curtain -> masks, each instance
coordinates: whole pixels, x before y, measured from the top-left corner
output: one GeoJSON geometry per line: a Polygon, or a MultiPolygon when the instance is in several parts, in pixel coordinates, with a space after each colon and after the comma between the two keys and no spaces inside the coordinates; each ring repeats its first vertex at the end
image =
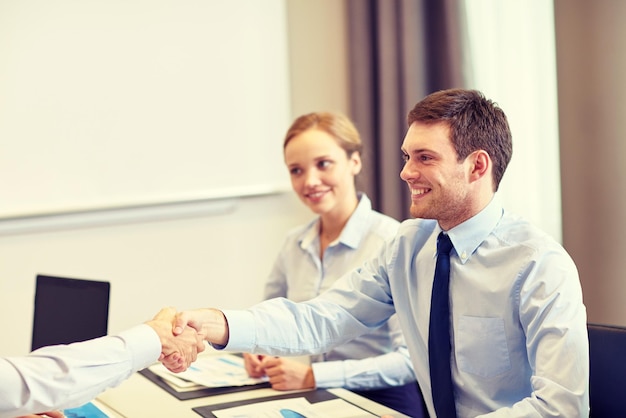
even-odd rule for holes
{"type": "Polygon", "coordinates": [[[357,186],[369,195],[376,209],[399,220],[409,218],[410,197],[406,185],[398,178],[403,165],[400,148],[407,129],[406,117],[410,109],[426,95],[437,90],[455,87],[464,87],[462,44],[464,37],[461,5],[455,0],[430,1],[408,0],[347,0],[347,8],[350,78],[350,96],[351,116],[361,134],[364,145],[363,161],[364,169],[357,186]]]}
{"type": "Polygon", "coordinates": [[[471,0],[461,0],[465,5],[465,23],[467,30],[467,52],[472,59],[467,62],[466,72],[472,74],[467,87],[477,89],[499,104],[506,113],[513,137],[513,156],[500,185],[499,194],[505,207],[531,221],[558,241],[562,241],[561,202],[561,186],[559,140],[555,30],[554,5],[552,1],[538,0],[482,0],[478,2],[471,0]]]}

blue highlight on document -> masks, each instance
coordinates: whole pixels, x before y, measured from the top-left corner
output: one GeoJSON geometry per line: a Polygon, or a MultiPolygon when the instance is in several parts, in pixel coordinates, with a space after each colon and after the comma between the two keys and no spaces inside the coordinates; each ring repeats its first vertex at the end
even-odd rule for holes
{"type": "Polygon", "coordinates": [[[88,403],[77,408],[65,409],[63,412],[67,418],[110,418],[92,403],[88,403]]]}

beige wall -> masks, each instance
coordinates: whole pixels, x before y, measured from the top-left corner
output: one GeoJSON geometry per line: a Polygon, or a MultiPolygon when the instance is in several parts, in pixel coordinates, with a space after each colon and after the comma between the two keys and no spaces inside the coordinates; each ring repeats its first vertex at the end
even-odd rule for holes
{"type": "Polygon", "coordinates": [[[564,244],[578,265],[590,322],[626,325],[626,259],[621,251],[626,248],[626,141],[626,28],[624,21],[626,14],[626,2],[619,0],[555,0],[555,8],[561,151],[563,227],[564,244]]]}
{"type": "MultiPolygon", "coordinates": [[[[3,331],[1,355],[25,354],[30,347],[35,274],[40,273],[111,281],[110,333],[149,319],[161,306],[172,305],[180,309],[203,306],[236,307],[244,308],[260,300],[264,281],[284,236],[288,229],[309,219],[311,215],[291,193],[279,195],[246,198],[236,201],[227,211],[210,215],[211,205],[180,209],[168,214],[156,216],[150,213],[135,213],[128,219],[117,222],[100,219],[92,225],[88,221],[80,226],[64,226],[58,223],[51,227],[33,228],[17,233],[0,233],[0,327],[3,331]]],[[[291,57],[293,115],[323,108],[347,111],[346,75],[343,3],[332,0],[314,1],[288,1],[289,38],[291,57]]]]}
{"type": "Polygon", "coordinates": [[[325,110],[349,113],[348,78],[347,30],[345,26],[345,0],[287,0],[287,7],[289,26],[289,51],[291,72],[292,104],[294,117],[308,112],[325,110]]]}

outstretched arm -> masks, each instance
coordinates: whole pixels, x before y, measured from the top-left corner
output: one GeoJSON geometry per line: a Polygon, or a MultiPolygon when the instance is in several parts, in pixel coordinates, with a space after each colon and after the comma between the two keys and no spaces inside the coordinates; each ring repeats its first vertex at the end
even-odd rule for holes
{"type": "Polygon", "coordinates": [[[180,368],[188,366],[204,348],[204,344],[193,329],[189,329],[176,339],[172,333],[172,325],[176,312],[170,308],[166,308],[146,323],[122,332],[115,336],[107,336],[74,344],[43,347],[25,356],[0,358],[0,417],[11,416],[76,407],[93,399],[107,388],[117,386],[135,372],[150,365],[158,359],[161,353],[171,355],[179,352],[175,367],[180,368]]]}
{"type": "Polygon", "coordinates": [[[198,309],[178,314],[174,333],[177,334],[188,326],[193,328],[216,348],[278,356],[295,356],[327,352],[332,348],[378,327],[387,319],[379,312],[366,318],[367,323],[361,322],[338,303],[325,299],[316,298],[307,302],[297,303],[281,297],[262,302],[246,310],[236,310],[198,309]]]}

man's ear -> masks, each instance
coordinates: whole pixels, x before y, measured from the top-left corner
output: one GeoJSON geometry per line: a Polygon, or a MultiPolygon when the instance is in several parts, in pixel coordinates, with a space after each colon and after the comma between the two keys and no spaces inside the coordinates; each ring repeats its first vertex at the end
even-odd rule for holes
{"type": "Polygon", "coordinates": [[[469,177],[471,182],[476,181],[491,173],[492,163],[488,153],[483,150],[477,150],[468,156],[470,164],[470,168],[469,177]]]}

